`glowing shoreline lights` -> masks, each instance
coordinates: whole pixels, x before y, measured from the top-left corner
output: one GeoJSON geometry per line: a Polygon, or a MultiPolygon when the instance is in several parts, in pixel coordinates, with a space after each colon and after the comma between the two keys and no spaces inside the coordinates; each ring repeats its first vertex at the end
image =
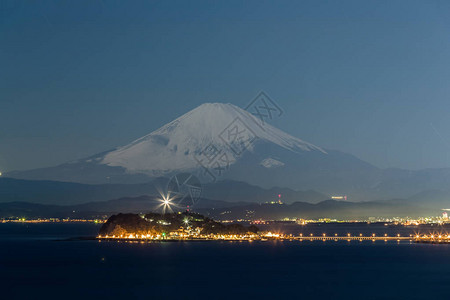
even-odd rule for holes
{"type": "Polygon", "coordinates": [[[190,220],[186,218],[182,221],[186,227],[185,230],[179,230],[172,232],[153,235],[147,234],[129,234],[117,236],[98,236],[97,240],[117,240],[140,241],[163,240],[214,240],[237,241],[250,241],[286,240],[291,241],[295,240],[300,241],[336,241],[343,240],[348,242],[353,241],[385,241],[407,241],[420,243],[446,244],[450,243],[450,233],[444,233],[417,234],[406,236],[402,236],[399,234],[392,236],[386,234],[378,236],[374,234],[365,237],[362,233],[358,235],[353,235],[349,233],[344,236],[338,236],[338,233],[330,236],[324,233],[321,235],[305,234],[300,234],[297,236],[267,231],[257,233],[237,234],[202,234],[200,229],[190,230],[190,220]]]}
{"type": "MultiPolygon", "coordinates": [[[[386,242],[389,240],[397,240],[395,241],[405,240],[414,241],[420,243],[450,243],[450,234],[446,233],[424,235],[416,234],[402,237],[399,233],[395,236],[389,236],[385,233],[384,236],[378,236],[374,233],[369,236],[363,236],[362,232],[358,236],[353,236],[349,233],[344,236],[338,236],[338,233],[333,236],[328,236],[324,233],[318,236],[311,234],[309,236],[301,234],[297,236],[290,234],[275,233],[268,231],[258,233],[234,234],[202,234],[200,227],[193,230],[190,226],[190,221],[189,217],[185,217],[182,221],[185,227],[172,232],[157,234],[136,234],[130,233],[118,236],[114,235],[97,236],[97,240],[126,240],[136,242],[140,242],[155,240],[220,240],[235,241],[248,241],[287,240],[297,240],[301,241],[308,240],[312,241],[317,240],[327,241],[332,240],[336,241],[341,240],[345,240],[349,242],[352,240],[364,241],[362,240],[370,240],[374,242],[377,240],[382,240],[386,242]]],[[[170,192],[164,193],[159,190],[160,198],[157,200],[161,203],[157,207],[157,209],[162,209],[162,214],[168,212],[173,213],[173,208],[180,208],[174,202],[177,196],[171,197],[170,192]]],[[[281,195],[279,195],[279,202],[281,202],[281,195]]]]}
{"type": "Polygon", "coordinates": [[[113,235],[98,236],[97,240],[124,240],[141,241],[164,240],[212,240],[235,241],[250,241],[286,240],[291,241],[295,240],[300,241],[337,241],[342,240],[350,242],[351,241],[382,241],[386,242],[390,240],[393,241],[413,241],[419,243],[427,243],[446,244],[450,243],[450,235],[419,235],[412,237],[393,236],[391,237],[385,236],[379,237],[373,236],[324,236],[296,236],[273,233],[270,232],[261,234],[231,235],[218,234],[216,235],[213,234],[205,235],[198,233],[194,234],[190,233],[172,232],[168,234],[147,235],[131,234],[117,236],[113,235]]]}
{"type": "Polygon", "coordinates": [[[415,241],[419,243],[443,243],[447,244],[450,243],[450,234],[448,233],[429,233],[428,235],[426,234],[420,235],[422,234],[416,234],[414,237],[415,241]]]}

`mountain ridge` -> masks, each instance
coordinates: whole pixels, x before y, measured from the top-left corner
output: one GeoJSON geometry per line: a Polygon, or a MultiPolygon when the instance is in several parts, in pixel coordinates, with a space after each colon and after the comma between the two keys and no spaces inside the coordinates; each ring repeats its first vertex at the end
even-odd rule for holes
{"type": "Polygon", "coordinates": [[[114,183],[142,183],[156,177],[164,176],[169,177],[181,172],[191,172],[201,179],[203,183],[227,179],[247,182],[251,184],[269,188],[279,186],[296,190],[305,189],[321,190],[322,184],[311,185],[310,175],[311,171],[317,172],[313,179],[317,182],[333,182],[322,191],[334,194],[334,187],[341,185],[341,180],[330,174],[345,171],[347,178],[351,178],[357,168],[376,168],[352,156],[332,151],[331,158],[326,150],[288,134],[260,120],[250,113],[231,104],[208,103],[199,106],[156,130],[126,145],[82,159],[53,167],[24,171],[8,172],[5,176],[21,179],[65,181],[91,184],[114,183]],[[220,152],[220,158],[210,162],[212,151],[220,152]],[[351,161],[353,167],[347,168],[341,161],[351,161]]]}
{"type": "Polygon", "coordinates": [[[350,200],[363,201],[409,197],[420,192],[432,189],[446,189],[450,184],[450,168],[418,170],[381,169],[350,154],[335,150],[325,149],[292,136],[260,120],[248,112],[231,104],[213,103],[206,103],[186,113],[156,130],[126,145],[85,158],[52,167],[23,171],[7,172],[5,176],[20,179],[64,181],[91,184],[135,184],[148,182],[159,177],[170,177],[182,172],[193,173],[203,183],[231,180],[244,182],[264,188],[280,187],[295,190],[315,190],[328,195],[347,195],[350,200]]]}
{"type": "MultiPolygon", "coordinates": [[[[97,202],[120,198],[121,197],[136,197],[146,195],[157,197],[160,191],[164,191],[167,186],[169,179],[161,177],[149,182],[141,184],[108,184],[94,185],[66,182],[61,182],[44,180],[38,181],[7,178],[0,177],[0,203],[17,201],[44,204],[75,205],[90,202],[97,202]]],[[[313,190],[305,191],[297,191],[285,188],[278,188],[266,189],[243,182],[229,181],[220,181],[203,185],[202,197],[203,196],[212,200],[234,202],[266,202],[276,200],[279,194],[282,194],[282,200],[288,202],[300,201],[311,202],[317,202],[330,198],[328,196],[313,190]]]]}

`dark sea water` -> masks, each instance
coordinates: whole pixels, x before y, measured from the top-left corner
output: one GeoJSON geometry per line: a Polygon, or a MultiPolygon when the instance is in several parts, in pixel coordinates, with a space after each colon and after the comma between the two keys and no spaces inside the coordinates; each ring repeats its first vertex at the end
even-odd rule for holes
{"type": "MultiPolygon", "coordinates": [[[[81,236],[94,236],[100,226],[89,224],[0,224],[0,299],[219,299],[434,299],[450,299],[450,245],[417,244],[408,242],[345,242],[323,241],[245,242],[191,242],[137,243],[102,242],[86,240],[60,241],[66,238],[81,236]]],[[[332,233],[352,230],[352,233],[379,231],[394,234],[401,229],[380,227],[352,228],[325,226],[293,227],[283,230],[312,231],[332,233]]]]}

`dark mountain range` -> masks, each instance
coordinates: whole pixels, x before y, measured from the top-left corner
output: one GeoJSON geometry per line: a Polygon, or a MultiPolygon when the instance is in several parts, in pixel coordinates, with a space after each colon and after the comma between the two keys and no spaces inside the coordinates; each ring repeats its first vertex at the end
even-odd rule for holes
{"type": "Polygon", "coordinates": [[[94,201],[103,201],[126,196],[137,196],[149,194],[156,195],[157,192],[155,188],[158,184],[159,180],[151,183],[128,185],[124,184],[115,184],[93,185],[53,181],[44,181],[22,180],[0,177],[0,202],[10,202],[14,201],[47,204],[69,205],[70,204],[84,203],[94,201]]]}
{"type": "MultiPolygon", "coordinates": [[[[73,205],[50,205],[25,202],[10,202],[0,203],[0,218],[9,218],[13,217],[20,218],[24,217],[27,218],[52,218],[86,218],[101,217],[118,213],[144,213],[152,211],[158,212],[162,211],[162,204],[159,198],[152,196],[141,196],[137,197],[127,197],[106,201],[92,202],[73,205]]],[[[245,205],[249,205],[251,203],[241,202],[233,203],[222,201],[205,199],[201,199],[196,206],[197,209],[215,209],[245,205]]],[[[178,208],[174,206],[173,211],[180,211],[184,209],[178,208]]]]}
{"type": "Polygon", "coordinates": [[[331,200],[327,200],[316,204],[297,202],[289,205],[283,204],[251,204],[243,206],[230,207],[219,209],[199,209],[200,212],[218,220],[226,220],[249,219],[255,220],[259,219],[268,220],[280,220],[284,218],[291,218],[314,219],[327,218],[345,220],[367,219],[373,217],[411,217],[438,216],[443,212],[439,209],[435,208],[417,206],[413,203],[394,203],[387,201],[379,202],[375,201],[367,202],[348,202],[331,200]]]}
{"type": "Polygon", "coordinates": [[[354,196],[360,196],[377,182],[381,174],[381,170],[351,155],[336,151],[326,150],[288,134],[258,119],[250,113],[231,104],[209,103],[202,105],[155,131],[127,145],[83,159],[52,167],[26,171],[9,172],[5,176],[21,179],[63,181],[92,184],[119,183],[145,183],[162,176],[169,177],[182,172],[194,173],[204,183],[226,180],[240,181],[266,188],[285,187],[294,190],[317,190],[331,195],[338,194],[346,194],[354,196]],[[239,137],[232,132],[239,132],[239,137]]]}
{"type": "MultiPolygon", "coordinates": [[[[158,178],[150,182],[142,184],[109,184],[93,185],[52,181],[42,181],[22,180],[0,177],[0,202],[11,202],[15,201],[45,204],[51,204],[66,205],[108,200],[123,197],[132,197],[146,195],[155,196],[159,196],[158,190],[165,191],[169,179],[165,178],[158,178]]],[[[202,196],[207,199],[228,201],[229,202],[267,202],[277,200],[280,193],[281,195],[281,200],[289,203],[297,201],[301,201],[314,203],[329,199],[329,196],[324,195],[314,191],[296,191],[285,188],[277,188],[265,189],[242,182],[230,181],[219,181],[215,183],[210,183],[203,186],[202,196]]]]}
{"type": "MultiPolygon", "coordinates": [[[[325,218],[350,219],[366,219],[370,217],[408,217],[439,216],[442,212],[442,208],[450,207],[449,192],[439,191],[429,191],[428,193],[417,195],[408,199],[396,199],[387,201],[353,202],[328,200],[317,203],[295,202],[291,204],[270,204],[266,203],[232,202],[213,200],[203,198],[199,200],[193,210],[218,220],[255,219],[270,219],[275,220],[285,218],[297,218],[312,219],[325,218]],[[430,199],[426,206],[421,199],[430,199]]],[[[6,218],[13,217],[58,217],[62,218],[97,217],[107,216],[118,213],[145,213],[151,211],[159,212],[163,209],[159,198],[152,196],[142,196],[138,197],[126,197],[114,200],[95,202],[73,205],[49,205],[21,202],[0,203],[0,217],[6,218]]],[[[178,208],[174,206],[173,211],[181,211],[185,208],[178,208]]]]}
{"type": "MultiPolygon", "coordinates": [[[[381,169],[350,154],[322,148],[292,136],[260,120],[250,113],[231,104],[206,103],[185,114],[155,131],[127,145],[86,158],[53,167],[24,171],[10,172],[4,175],[12,178],[23,179],[61,181],[91,184],[144,184],[141,188],[134,186],[129,188],[140,190],[135,193],[108,193],[113,197],[130,196],[148,193],[146,183],[160,177],[170,177],[176,174],[187,172],[194,174],[205,184],[222,180],[238,181],[265,188],[281,187],[296,191],[301,190],[313,190],[330,195],[347,195],[349,200],[357,202],[362,201],[411,197],[415,194],[428,190],[446,190],[450,185],[450,169],[430,169],[414,171],[397,169],[381,169]]],[[[234,190],[229,190],[230,202],[236,197],[241,201],[244,194],[236,195],[234,190]]],[[[224,190],[210,191],[215,197],[220,194],[222,200],[224,190]]],[[[267,201],[267,197],[254,194],[251,197],[267,201]]],[[[308,195],[317,201],[324,200],[320,195],[308,195]]],[[[93,188],[82,187],[88,195],[93,188]]],[[[298,194],[291,201],[300,201],[298,194]]],[[[120,185],[119,192],[128,188],[120,185]]],[[[115,189],[101,187],[100,190],[111,190],[115,189]]],[[[68,197],[67,201],[78,200],[68,197]]],[[[87,197],[84,202],[94,199],[87,197]]],[[[103,201],[109,197],[98,198],[103,201]]]]}

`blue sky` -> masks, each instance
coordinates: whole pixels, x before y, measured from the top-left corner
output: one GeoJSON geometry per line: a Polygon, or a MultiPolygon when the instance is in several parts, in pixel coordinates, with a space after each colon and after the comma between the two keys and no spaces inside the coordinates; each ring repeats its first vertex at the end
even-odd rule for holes
{"type": "Polygon", "coordinates": [[[407,168],[450,167],[450,67],[450,5],[444,1],[144,1],[3,1],[0,5],[0,171],[48,166],[87,156],[122,145],[150,132],[204,102],[229,102],[243,107],[261,90],[266,91],[286,112],[272,124],[287,132],[323,147],[351,153],[378,166],[407,168]]]}

